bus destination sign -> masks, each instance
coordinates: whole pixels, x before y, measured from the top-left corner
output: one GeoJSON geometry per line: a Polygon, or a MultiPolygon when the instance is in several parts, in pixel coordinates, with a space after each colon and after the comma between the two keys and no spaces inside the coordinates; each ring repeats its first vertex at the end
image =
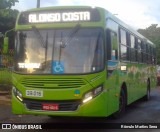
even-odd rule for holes
{"type": "Polygon", "coordinates": [[[93,9],[81,9],[83,10],[77,9],[74,9],[70,10],[54,10],[34,11],[30,11],[22,12],[19,18],[18,23],[19,24],[24,24],[41,23],[56,23],[73,22],[82,22],[93,21],[91,22],[99,21],[100,19],[100,15],[98,11],[99,10],[93,9]]]}
{"type": "Polygon", "coordinates": [[[74,21],[90,21],[90,12],[86,11],[84,12],[72,12],[56,13],[39,13],[29,14],[28,19],[29,19],[29,23],[38,23],[53,22],[67,22],[71,21],[69,22],[74,21]]]}

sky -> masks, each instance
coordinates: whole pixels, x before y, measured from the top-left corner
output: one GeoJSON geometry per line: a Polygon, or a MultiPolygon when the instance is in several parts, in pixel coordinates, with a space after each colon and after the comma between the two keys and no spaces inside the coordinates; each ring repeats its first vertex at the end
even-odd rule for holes
{"type": "MultiPolygon", "coordinates": [[[[41,7],[56,6],[75,5],[80,5],[95,6],[102,7],[114,14],[120,19],[135,29],[140,29],[138,28],[144,29],[148,27],[152,24],[159,24],[160,26],[160,0],[41,0],[41,7]]],[[[36,6],[37,0],[19,0],[19,3],[16,3],[14,7],[11,8],[16,9],[20,11],[24,11],[28,9],[35,8],[36,8],[36,6]]]]}

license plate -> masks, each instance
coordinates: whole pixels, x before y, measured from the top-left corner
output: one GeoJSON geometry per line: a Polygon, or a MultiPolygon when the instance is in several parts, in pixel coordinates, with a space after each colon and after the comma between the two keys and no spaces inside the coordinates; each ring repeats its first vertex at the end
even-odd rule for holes
{"type": "Polygon", "coordinates": [[[57,111],[59,110],[59,105],[57,104],[42,104],[42,109],[44,110],[57,111]]]}
{"type": "Polygon", "coordinates": [[[26,96],[37,97],[43,97],[43,91],[33,90],[26,90],[26,96]]]}

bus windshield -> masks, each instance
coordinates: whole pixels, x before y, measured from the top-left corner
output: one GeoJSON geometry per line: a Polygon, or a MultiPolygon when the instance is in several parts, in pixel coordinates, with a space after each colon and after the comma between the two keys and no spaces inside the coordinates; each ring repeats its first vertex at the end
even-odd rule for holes
{"type": "Polygon", "coordinates": [[[80,74],[96,72],[103,70],[104,66],[104,49],[103,30],[99,28],[81,28],[77,29],[75,33],[73,33],[73,28],[68,29],[50,29],[46,30],[42,29],[37,31],[33,30],[25,31],[17,31],[16,36],[16,45],[15,50],[16,48],[15,59],[15,66],[14,70],[21,73],[26,74],[80,74]]]}

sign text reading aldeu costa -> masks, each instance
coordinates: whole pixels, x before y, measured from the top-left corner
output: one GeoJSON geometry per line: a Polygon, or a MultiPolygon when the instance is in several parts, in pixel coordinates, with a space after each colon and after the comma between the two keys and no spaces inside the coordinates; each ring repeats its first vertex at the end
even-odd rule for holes
{"type": "Polygon", "coordinates": [[[55,13],[47,13],[35,14],[37,13],[33,14],[29,14],[29,22],[32,23],[37,23],[52,22],[64,22],[79,21],[89,21],[90,19],[90,12],[86,11],[84,12],[71,12],[55,13]]]}

